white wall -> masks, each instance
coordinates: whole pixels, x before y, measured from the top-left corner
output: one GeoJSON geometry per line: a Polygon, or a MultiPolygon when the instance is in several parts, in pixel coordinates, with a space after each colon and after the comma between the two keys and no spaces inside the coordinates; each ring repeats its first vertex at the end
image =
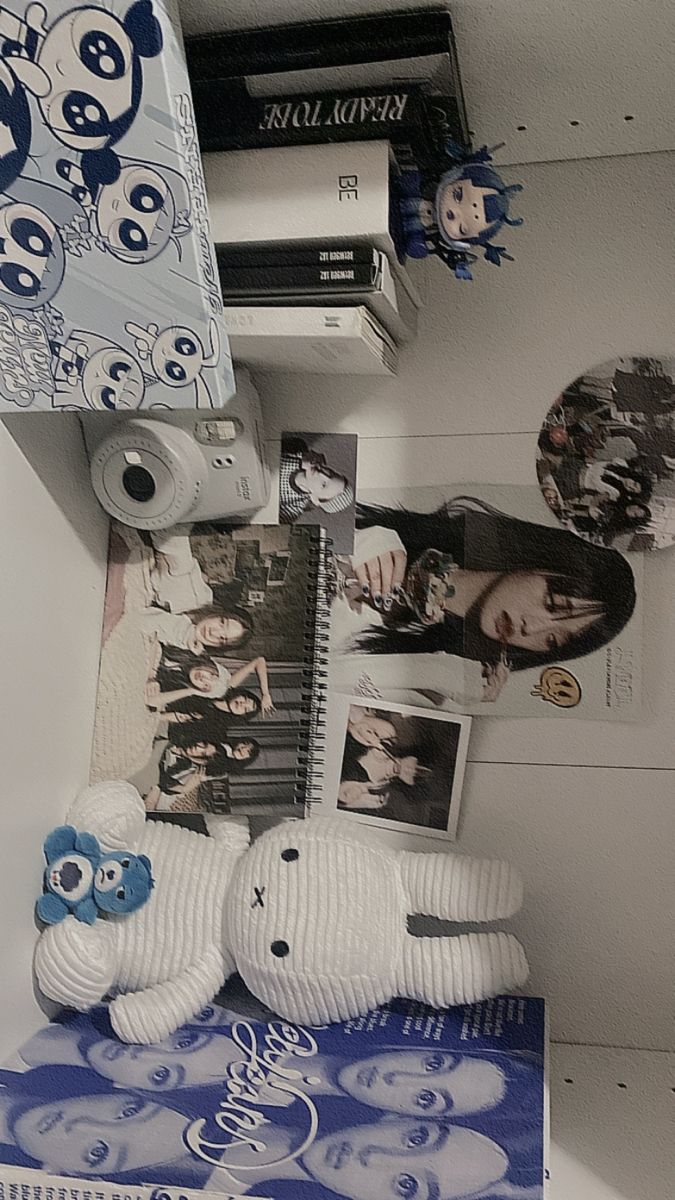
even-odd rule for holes
{"type": "MultiPolygon", "coordinates": [[[[525,191],[514,199],[514,211],[526,218],[522,228],[505,231],[504,241],[517,260],[499,267],[477,264],[474,283],[456,283],[438,263],[414,264],[416,277],[427,281],[427,304],[419,339],[404,353],[398,381],[365,380],[348,393],[337,377],[327,377],[310,397],[315,427],[348,429],[356,411],[362,433],[375,437],[396,434],[534,432],[549,401],[583,369],[623,352],[674,352],[675,249],[673,239],[675,204],[675,154],[662,154],[512,167],[504,172],[506,180],[524,183],[525,191]]],[[[307,395],[288,380],[275,389],[279,401],[271,406],[269,432],[306,413],[307,395]]]]}
{"type": "MultiPolygon", "coordinates": [[[[474,284],[459,284],[437,263],[417,264],[417,276],[429,283],[423,327],[417,341],[404,352],[398,380],[284,377],[262,382],[269,433],[277,436],[282,429],[351,430],[361,434],[359,480],[361,487],[466,480],[535,483],[535,433],[550,401],[582,370],[620,353],[675,352],[675,251],[671,229],[675,205],[675,154],[531,165],[508,174],[525,185],[520,208],[527,224],[508,233],[516,263],[477,266],[474,284]]],[[[675,603],[675,550],[655,554],[648,564],[645,646],[647,716],[637,725],[577,721],[481,719],[474,721],[459,847],[508,855],[518,863],[527,880],[528,900],[517,926],[533,962],[532,986],[551,997],[552,1036],[557,1040],[674,1049],[675,934],[673,846],[675,842],[675,603]]]]}

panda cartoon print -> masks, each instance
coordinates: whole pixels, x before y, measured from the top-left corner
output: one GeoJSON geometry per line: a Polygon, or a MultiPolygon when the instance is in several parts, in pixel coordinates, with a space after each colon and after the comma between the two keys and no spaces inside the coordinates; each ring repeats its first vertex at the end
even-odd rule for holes
{"type": "Polygon", "coordinates": [[[32,50],[36,43],[36,35],[28,23],[0,5],[0,192],[10,186],[23,171],[30,150],[32,131],[31,111],[27,93],[38,95],[44,91],[46,81],[43,73],[32,60],[32,50]]]}
{"type": "Polygon", "coordinates": [[[146,384],[141,366],[131,353],[100,334],[76,329],[64,343],[51,342],[53,360],[54,382],[53,407],[66,410],[127,411],[139,408],[143,400],[146,384]]]}
{"type": "Polygon", "coordinates": [[[220,315],[222,310],[185,62],[168,0],[0,0],[0,322],[11,335],[0,339],[0,411],[20,408],[118,411],[152,407],[170,409],[219,407],[234,390],[232,365],[220,315]],[[176,287],[181,291],[181,305],[176,309],[176,287]],[[133,338],[124,328],[135,322],[133,338]]]}
{"type": "Polygon", "coordinates": [[[188,209],[179,210],[175,195],[182,193],[187,196],[187,185],[178,173],[166,167],[133,161],[120,160],[120,174],[112,183],[98,185],[92,193],[87,186],[80,167],[65,159],[59,159],[56,165],[57,175],[71,186],[70,193],[87,211],[92,232],[99,247],[125,263],[140,264],[153,260],[173,241],[180,260],[181,255],[179,239],[191,231],[188,209]]]}
{"type": "Polygon", "coordinates": [[[6,38],[0,52],[13,70],[13,63],[27,56],[37,68],[31,86],[46,125],[55,138],[67,147],[80,152],[82,171],[90,191],[101,184],[112,182],[119,174],[119,162],[113,148],[131,127],[139,108],[143,86],[142,59],[156,57],[162,49],[162,34],[150,0],[135,0],[122,20],[95,4],[73,7],[47,28],[47,11],[41,3],[31,3],[27,9],[21,31],[14,41],[6,38]]]}
{"type": "Polygon", "coordinates": [[[220,357],[220,341],[218,327],[212,317],[209,322],[209,349],[208,354],[197,334],[187,327],[177,325],[168,327],[160,331],[157,323],[144,327],[128,321],[124,328],[135,340],[136,351],[141,362],[148,362],[155,380],[171,388],[195,387],[197,408],[213,408],[211,395],[202,375],[203,368],[216,367],[220,357]]]}
{"type": "Polygon", "coordinates": [[[15,310],[34,310],[52,301],[59,289],[65,275],[66,249],[65,243],[70,237],[81,238],[86,227],[86,215],[80,205],[64,192],[40,181],[21,178],[16,181],[0,199],[0,301],[15,310]]]}
{"type": "Polygon", "coordinates": [[[0,297],[12,308],[34,308],[51,299],[60,285],[64,271],[64,250],[56,226],[49,216],[32,205],[10,201],[0,206],[0,297]]]}

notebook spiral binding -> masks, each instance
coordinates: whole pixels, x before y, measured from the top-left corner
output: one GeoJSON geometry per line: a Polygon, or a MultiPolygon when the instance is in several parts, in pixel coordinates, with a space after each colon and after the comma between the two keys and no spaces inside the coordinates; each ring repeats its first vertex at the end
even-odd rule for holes
{"type": "Polygon", "coordinates": [[[303,674],[302,735],[295,789],[295,802],[305,806],[305,817],[311,817],[313,807],[321,803],[323,793],[330,633],[331,596],[334,592],[335,570],[331,541],[323,528],[315,527],[309,568],[316,580],[314,605],[307,613],[305,628],[307,652],[303,674]]]}

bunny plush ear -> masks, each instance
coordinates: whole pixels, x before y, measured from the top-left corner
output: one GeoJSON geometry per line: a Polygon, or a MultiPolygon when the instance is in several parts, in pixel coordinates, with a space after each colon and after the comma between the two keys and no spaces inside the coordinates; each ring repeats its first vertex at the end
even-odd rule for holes
{"type": "Polygon", "coordinates": [[[107,852],[134,848],[145,824],[145,806],[136,788],[124,781],[110,781],[92,785],[79,795],[68,810],[67,819],[77,828],[89,830],[97,839],[102,850],[107,852]]]}

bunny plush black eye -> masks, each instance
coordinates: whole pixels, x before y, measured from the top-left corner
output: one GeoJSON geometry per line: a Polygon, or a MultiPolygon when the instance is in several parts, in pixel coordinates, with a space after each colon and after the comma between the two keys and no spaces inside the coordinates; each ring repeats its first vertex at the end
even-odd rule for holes
{"type": "Polygon", "coordinates": [[[293,848],[288,848],[281,852],[281,857],[283,861],[287,862],[291,862],[296,861],[299,857],[299,853],[297,849],[293,848]]]}
{"type": "Polygon", "coordinates": [[[289,954],[290,950],[288,943],[282,940],[277,940],[272,943],[270,948],[273,955],[280,958],[287,956],[289,954]]]}

